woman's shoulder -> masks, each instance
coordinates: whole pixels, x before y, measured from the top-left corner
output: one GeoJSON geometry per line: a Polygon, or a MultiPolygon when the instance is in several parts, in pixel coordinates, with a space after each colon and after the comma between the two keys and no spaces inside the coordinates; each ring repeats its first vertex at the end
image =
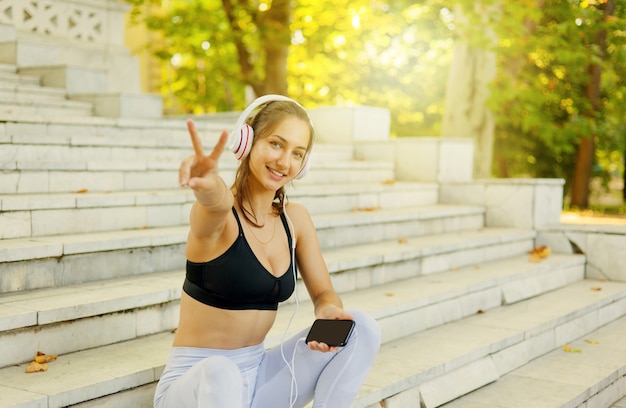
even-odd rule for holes
{"type": "Polygon", "coordinates": [[[309,212],[306,206],[300,203],[295,203],[291,202],[286,205],[285,210],[289,218],[294,225],[302,227],[307,226],[312,226],[313,222],[309,212]]]}
{"type": "Polygon", "coordinates": [[[285,207],[285,212],[286,210],[288,216],[293,218],[296,217],[300,217],[304,216],[309,217],[309,212],[305,205],[302,204],[297,202],[288,202],[285,207]]]}

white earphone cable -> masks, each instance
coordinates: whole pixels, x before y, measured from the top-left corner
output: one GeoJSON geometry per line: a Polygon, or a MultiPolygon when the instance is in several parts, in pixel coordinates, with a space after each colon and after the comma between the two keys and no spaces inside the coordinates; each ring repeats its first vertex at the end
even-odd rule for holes
{"type": "Polygon", "coordinates": [[[293,320],[299,309],[299,301],[297,291],[297,283],[296,262],[295,253],[296,241],[295,230],[291,221],[286,211],[285,204],[286,197],[283,198],[283,213],[285,216],[290,232],[292,242],[290,250],[291,256],[292,270],[294,281],[294,286],[295,308],[289,320],[281,339],[280,349],[281,351],[281,355],[291,374],[291,382],[289,408],[293,407],[298,397],[298,391],[297,382],[295,376],[295,356],[297,348],[297,341],[292,354],[291,363],[285,358],[283,343],[284,345],[285,338],[291,325],[293,320]]]}

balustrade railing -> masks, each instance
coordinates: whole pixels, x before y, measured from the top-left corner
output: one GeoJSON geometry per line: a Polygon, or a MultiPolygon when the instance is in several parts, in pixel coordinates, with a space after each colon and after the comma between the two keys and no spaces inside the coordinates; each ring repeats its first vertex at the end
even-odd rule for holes
{"type": "Polygon", "coordinates": [[[96,45],[116,43],[123,44],[123,33],[124,27],[123,14],[128,5],[119,0],[0,0],[0,24],[12,25],[19,32],[42,35],[96,45]]]}

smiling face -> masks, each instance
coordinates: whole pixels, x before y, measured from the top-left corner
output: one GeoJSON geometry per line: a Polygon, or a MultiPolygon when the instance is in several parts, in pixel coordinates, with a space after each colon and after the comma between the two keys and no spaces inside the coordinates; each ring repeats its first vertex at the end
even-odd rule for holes
{"type": "Polygon", "coordinates": [[[304,164],[307,149],[310,145],[311,134],[309,123],[293,115],[287,115],[273,129],[269,130],[267,134],[255,136],[255,142],[250,153],[250,159],[249,164],[251,173],[258,183],[267,189],[275,191],[282,187],[297,176],[304,164]]]}
{"type": "Polygon", "coordinates": [[[314,138],[314,129],[310,118],[304,108],[295,102],[283,101],[273,101],[262,107],[246,121],[254,130],[251,152],[242,159],[237,169],[233,186],[235,190],[235,198],[238,205],[247,221],[253,224],[254,213],[246,209],[245,202],[249,203],[254,193],[273,194],[272,206],[277,215],[283,212],[285,200],[285,186],[298,175],[312,149],[314,138]]]}

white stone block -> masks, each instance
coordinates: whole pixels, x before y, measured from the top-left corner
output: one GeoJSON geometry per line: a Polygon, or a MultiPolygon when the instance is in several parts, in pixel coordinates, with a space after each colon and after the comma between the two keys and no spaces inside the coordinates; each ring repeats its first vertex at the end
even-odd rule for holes
{"type": "Polygon", "coordinates": [[[17,364],[31,360],[38,349],[50,354],[62,354],[106,344],[110,344],[135,337],[136,330],[135,325],[135,317],[131,314],[122,314],[111,315],[90,319],[78,319],[69,327],[65,325],[52,325],[45,330],[35,331],[24,330],[18,332],[13,336],[6,336],[0,337],[0,349],[5,350],[0,357],[0,365],[4,367],[8,365],[17,364]],[[107,326],[107,330],[100,329],[107,326]]]}
{"type": "Polygon", "coordinates": [[[17,193],[42,193],[50,192],[49,180],[49,176],[48,172],[20,172],[19,175],[17,190],[17,193]]]}
{"type": "Polygon", "coordinates": [[[397,180],[430,181],[438,181],[439,177],[440,143],[439,139],[430,137],[416,138],[401,138],[394,140],[395,149],[396,175],[397,180]]]}
{"type": "Polygon", "coordinates": [[[9,303],[3,303],[0,312],[0,331],[7,331],[25,327],[37,325],[37,311],[22,306],[9,303]]]}
{"type": "Polygon", "coordinates": [[[592,311],[584,315],[574,318],[570,321],[563,323],[555,328],[555,335],[556,343],[561,346],[569,342],[595,330],[598,326],[598,311],[592,311]]]}
{"type": "Polygon", "coordinates": [[[535,335],[526,335],[526,339],[528,350],[528,357],[530,361],[553,350],[558,347],[561,347],[563,344],[558,343],[556,337],[554,330],[549,330],[542,332],[535,335]]]}
{"type": "Polygon", "coordinates": [[[499,306],[502,304],[502,297],[500,289],[495,287],[472,293],[460,297],[460,300],[463,316],[471,316],[499,306]]]}
{"type": "Polygon", "coordinates": [[[618,384],[615,382],[600,390],[597,394],[593,395],[590,399],[586,401],[586,408],[603,408],[612,407],[613,403],[617,402],[624,394],[620,395],[620,390],[618,384]]]}
{"type": "Polygon", "coordinates": [[[173,329],[178,326],[179,314],[179,302],[172,302],[164,305],[137,310],[136,315],[137,336],[147,335],[173,329]]]}
{"type": "Polygon", "coordinates": [[[438,407],[456,398],[497,380],[499,376],[495,367],[492,361],[489,357],[484,357],[469,364],[435,378],[420,385],[421,398],[424,408],[433,408],[438,407]]]}
{"type": "Polygon", "coordinates": [[[12,25],[4,24],[0,24],[0,42],[8,42],[15,41],[16,37],[16,34],[15,29],[12,25]]]}
{"type": "Polygon", "coordinates": [[[440,188],[440,201],[446,203],[466,203],[486,205],[486,226],[493,227],[537,228],[548,225],[558,225],[560,221],[560,215],[562,207],[562,190],[564,181],[559,179],[485,179],[466,184],[460,183],[443,183],[440,188]]]}
{"type": "Polygon", "coordinates": [[[182,212],[181,214],[180,206],[168,206],[163,205],[159,206],[153,206],[146,208],[145,222],[148,227],[156,227],[175,226],[184,224],[188,220],[184,218],[182,212]]]}
{"type": "Polygon", "coordinates": [[[557,225],[560,223],[560,219],[563,203],[563,184],[555,179],[556,183],[546,184],[537,184],[534,189],[533,218],[533,222],[532,226],[535,228],[548,225],[557,225]]]}
{"type": "Polygon", "coordinates": [[[141,118],[161,118],[163,111],[163,105],[161,97],[156,95],[121,93],[105,93],[87,94],[82,92],[71,95],[71,99],[93,103],[96,116],[111,117],[118,118],[118,117],[141,118]]]}
{"type": "Polygon", "coordinates": [[[396,147],[392,140],[385,140],[381,141],[363,141],[353,144],[353,155],[355,160],[376,160],[394,162],[396,154],[396,147]]]}
{"type": "Polygon", "coordinates": [[[541,231],[541,230],[537,232],[536,246],[540,246],[545,245],[551,248],[552,252],[557,253],[564,253],[569,254],[574,253],[572,246],[566,235],[562,232],[541,231]]]}
{"type": "Polygon", "coordinates": [[[441,183],[439,190],[439,195],[441,203],[460,203],[478,205],[485,205],[486,185],[482,183],[441,183]]]}
{"type": "Polygon", "coordinates": [[[450,322],[460,320],[463,316],[463,312],[460,299],[455,298],[449,300],[440,302],[427,308],[427,314],[428,318],[427,323],[428,327],[433,327],[450,322]]]}
{"type": "Polygon", "coordinates": [[[30,211],[14,211],[10,212],[0,212],[0,239],[5,239],[27,237],[31,236],[31,215],[30,211]]]}
{"type": "Polygon", "coordinates": [[[621,299],[611,303],[601,308],[598,312],[598,325],[602,326],[618,319],[626,314],[626,299],[621,299]]]}
{"type": "Polygon", "coordinates": [[[351,143],[361,141],[385,141],[389,139],[390,125],[390,113],[388,109],[366,106],[356,105],[358,106],[337,106],[316,108],[308,110],[314,125],[316,133],[316,137],[319,142],[340,143],[351,143]]]}
{"type": "Polygon", "coordinates": [[[592,233],[588,235],[586,252],[588,264],[596,269],[601,275],[610,280],[626,281],[626,227],[621,235],[615,234],[610,234],[592,233]]]}
{"type": "Polygon", "coordinates": [[[76,192],[85,190],[89,192],[116,191],[124,190],[124,174],[120,172],[109,172],[105,173],[95,172],[50,172],[49,177],[49,185],[48,192],[76,192]]]}
{"type": "Polygon", "coordinates": [[[439,162],[439,168],[437,181],[442,182],[462,182],[472,180],[473,164],[474,146],[471,139],[453,138],[441,138],[438,158],[439,162]]]}
{"type": "Polygon", "coordinates": [[[491,355],[491,358],[499,376],[503,376],[508,373],[524,365],[530,361],[528,353],[528,344],[525,340],[521,342],[507,347],[491,355]]]}
{"type": "MultiPolygon", "coordinates": [[[[414,387],[407,390],[401,392],[395,395],[384,400],[384,407],[387,408],[397,408],[420,407],[420,392],[418,387],[414,387]]],[[[378,407],[383,406],[382,404],[378,407]]]]}
{"type": "Polygon", "coordinates": [[[36,75],[41,77],[43,85],[51,87],[61,88],[65,89],[68,94],[106,92],[108,89],[108,82],[107,73],[104,69],[88,68],[78,66],[60,65],[53,65],[49,66],[42,66],[22,69],[19,71],[31,75],[36,75]]]}
{"type": "Polygon", "coordinates": [[[534,209],[534,199],[532,186],[527,186],[515,184],[505,185],[496,185],[488,184],[486,187],[486,194],[485,198],[488,209],[486,220],[486,224],[491,227],[500,226],[528,226],[534,209]]]}

